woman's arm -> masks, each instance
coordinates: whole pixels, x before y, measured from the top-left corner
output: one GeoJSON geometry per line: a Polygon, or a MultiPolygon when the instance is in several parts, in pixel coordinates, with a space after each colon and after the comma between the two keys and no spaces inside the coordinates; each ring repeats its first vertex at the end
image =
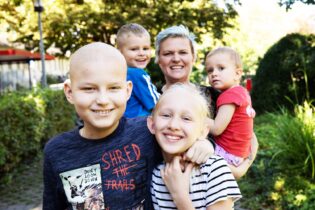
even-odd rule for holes
{"type": "Polygon", "coordinates": [[[194,142],[194,143],[186,152],[183,157],[184,157],[184,160],[187,160],[198,164],[205,163],[209,158],[211,156],[214,154],[214,144],[210,141],[207,138],[209,131],[210,128],[209,123],[210,118],[207,118],[205,122],[205,126],[203,130],[201,135],[198,140],[194,142]]]}
{"type": "Polygon", "coordinates": [[[226,128],[230,122],[235,111],[235,107],[236,108],[234,104],[224,104],[219,107],[218,112],[214,120],[210,120],[210,133],[215,136],[217,136],[221,134],[226,128]]]}
{"type": "Polygon", "coordinates": [[[257,138],[254,132],[251,141],[251,152],[248,158],[246,158],[243,162],[242,164],[237,167],[233,166],[234,165],[229,165],[230,168],[235,178],[235,179],[239,179],[246,174],[246,173],[254,161],[256,157],[259,145],[257,138]]]}
{"type": "Polygon", "coordinates": [[[197,164],[201,164],[206,162],[214,153],[214,147],[212,143],[207,139],[199,139],[191,146],[183,156],[184,160],[190,161],[197,164]]]}

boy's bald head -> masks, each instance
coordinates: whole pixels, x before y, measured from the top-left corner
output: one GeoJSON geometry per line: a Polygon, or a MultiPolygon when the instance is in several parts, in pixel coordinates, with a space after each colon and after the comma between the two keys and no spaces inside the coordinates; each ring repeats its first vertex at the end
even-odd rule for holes
{"type": "Polygon", "coordinates": [[[88,66],[92,63],[97,63],[101,62],[110,64],[109,63],[117,65],[117,69],[122,69],[126,72],[127,71],[127,67],[125,59],[123,55],[117,49],[110,45],[100,42],[95,42],[84,46],[80,48],[76,51],[74,53],[70,58],[70,71],[69,69],[70,80],[73,78],[74,74],[81,70],[86,70],[86,66],[88,66]]]}
{"type": "Polygon", "coordinates": [[[77,113],[84,123],[81,133],[85,138],[94,139],[98,139],[103,138],[111,134],[117,128],[120,119],[123,115],[125,111],[127,102],[131,94],[132,88],[132,83],[126,79],[127,75],[127,64],[122,54],[115,48],[107,44],[98,42],[86,45],[77,50],[71,57],[70,62],[70,79],[64,85],[64,92],[69,102],[74,105],[77,113]]]}

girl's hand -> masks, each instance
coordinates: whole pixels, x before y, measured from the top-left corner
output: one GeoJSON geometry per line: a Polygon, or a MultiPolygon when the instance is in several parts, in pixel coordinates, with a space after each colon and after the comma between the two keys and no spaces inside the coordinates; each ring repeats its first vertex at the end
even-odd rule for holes
{"type": "Polygon", "coordinates": [[[189,192],[190,180],[191,172],[194,165],[193,163],[184,162],[183,158],[179,156],[175,156],[172,161],[172,162],[166,164],[165,168],[161,170],[161,176],[172,197],[174,202],[178,209],[188,208],[186,207],[192,206],[191,200],[189,196],[189,192]],[[180,166],[185,166],[183,167],[180,166]]]}

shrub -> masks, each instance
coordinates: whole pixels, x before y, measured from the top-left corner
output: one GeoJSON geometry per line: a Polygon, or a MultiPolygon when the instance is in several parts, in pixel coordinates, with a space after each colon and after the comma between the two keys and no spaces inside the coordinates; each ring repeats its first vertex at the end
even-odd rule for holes
{"type": "Polygon", "coordinates": [[[152,82],[156,87],[159,92],[161,92],[161,90],[164,84],[165,84],[165,80],[164,75],[158,64],[155,63],[155,58],[151,58],[150,62],[147,67],[147,69],[146,69],[151,78],[152,82]]]}
{"type": "Polygon", "coordinates": [[[39,92],[40,97],[44,100],[45,116],[44,137],[43,135],[42,142],[43,144],[52,137],[57,134],[69,130],[75,126],[75,113],[74,109],[72,105],[68,103],[62,90],[57,91],[48,89],[44,89],[39,92]]]}
{"type": "Polygon", "coordinates": [[[299,105],[295,108],[295,116],[287,111],[282,111],[282,113],[271,113],[258,116],[255,121],[255,132],[259,141],[260,146],[256,160],[245,177],[239,183],[243,196],[247,198],[242,203],[246,208],[253,209],[313,209],[315,206],[315,198],[314,193],[315,187],[313,175],[313,158],[315,154],[315,111],[313,106],[305,102],[303,106],[299,105]]]}
{"type": "Polygon", "coordinates": [[[40,147],[40,141],[42,137],[44,129],[44,110],[43,101],[37,96],[32,93],[25,94],[11,93],[1,98],[0,109],[0,137],[1,141],[0,154],[0,175],[3,173],[8,172],[25,158],[37,152],[40,147]]]}
{"type": "Polygon", "coordinates": [[[277,135],[277,130],[273,123],[273,118],[268,114],[263,114],[265,115],[260,115],[255,118],[255,133],[259,142],[259,148],[257,156],[253,164],[247,173],[245,177],[238,181],[242,193],[245,199],[242,199],[241,204],[247,209],[273,209],[273,202],[269,198],[269,194],[273,189],[273,185],[276,180],[275,174],[277,173],[274,166],[270,160],[275,151],[277,151],[274,140],[277,135]]]}
{"type": "Polygon", "coordinates": [[[253,105],[257,112],[260,113],[267,111],[274,111],[280,107],[278,106],[283,106],[292,111],[294,108],[294,103],[298,103],[301,104],[305,100],[315,99],[315,92],[309,90],[315,90],[315,80],[315,35],[310,35],[306,36],[298,34],[290,34],[280,40],[268,50],[260,62],[255,76],[253,79],[253,84],[252,95],[253,105]]]}
{"type": "Polygon", "coordinates": [[[285,172],[292,175],[299,174],[303,177],[315,181],[315,107],[306,102],[302,106],[297,104],[295,111],[295,116],[290,115],[288,112],[282,111],[283,114],[276,119],[276,125],[278,129],[278,134],[277,138],[276,145],[279,150],[278,154],[275,158],[279,163],[277,164],[281,171],[285,172]]]}
{"type": "Polygon", "coordinates": [[[55,84],[64,82],[66,78],[65,76],[55,75],[47,74],[46,76],[47,80],[47,84],[55,84]]]}
{"type": "Polygon", "coordinates": [[[1,96],[0,105],[0,174],[1,182],[10,182],[10,172],[14,169],[25,159],[29,160],[36,156],[41,149],[44,143],[50,138],[58,133],[68,130],[74,126],[75,122],[75,115],[73,107],[66,100],[62,91],[55,91],[47,89],[33,92],[13,92],[1,96]]]}

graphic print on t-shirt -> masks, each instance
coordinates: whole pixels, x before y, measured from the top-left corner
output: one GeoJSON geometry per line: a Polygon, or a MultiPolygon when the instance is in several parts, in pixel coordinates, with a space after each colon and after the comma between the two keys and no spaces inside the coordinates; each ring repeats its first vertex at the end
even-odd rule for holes
{"type": "Polygon", "coordinates": [[[147,178],[149,173],[148,170],[148,160],[142,156],[141,151],[141,147],[137,144],[128,144],[121,147],[118,147],[112,150],[108,150],[103,153],[101,161],[101,167],[103,179],[103,189],[107,192],[111,194],[112,199],[108,200],[105,199],[107,209],[118,209],[117,207],[121,205],[121,200],[125,200],[128,204],[127,206],[125,202],[123,209],[143,209],[143,205],[145,201],[144,198],[147,192],[146,191],[147,178]]]}
{"type": "Polygon", "coordinates": [[[59,175],[62,180],[64,189],[68,200],[72,205],[72,208],[75,210],[83,209],[104,210],[105,208],[101,182],[100,165],[98,164],[89,166],[61,173],[59,175]]]}

